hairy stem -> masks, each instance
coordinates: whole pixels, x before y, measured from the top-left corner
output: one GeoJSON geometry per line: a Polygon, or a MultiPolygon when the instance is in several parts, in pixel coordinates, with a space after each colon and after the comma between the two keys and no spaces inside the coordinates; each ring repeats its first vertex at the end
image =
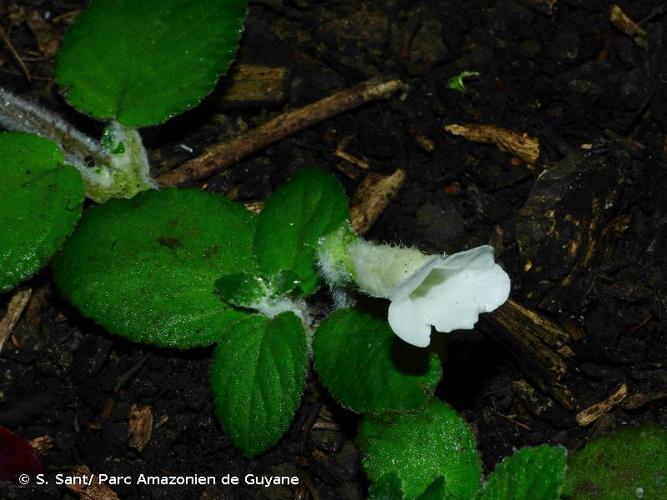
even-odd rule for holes
{"type": "Polygon", "coordinates": [[[53,113],[21,98],[0,87],[0,126],[10,130],[20,131],[37,134],[53,141],[59,145],[63,151],[68,162],[80,169],[85,168],[91,163],[98,165],[111,165],[111,158],[99,143],[76,129],[53,113]]]}

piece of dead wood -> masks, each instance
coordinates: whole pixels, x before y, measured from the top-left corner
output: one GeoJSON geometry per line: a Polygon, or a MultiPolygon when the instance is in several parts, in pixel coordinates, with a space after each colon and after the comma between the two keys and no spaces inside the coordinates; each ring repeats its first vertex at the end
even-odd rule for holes
{"type": "Polygon", "coordinates": [[[216,101],[222,108],[229,108],[243,106],[259,106],[276,105],[284,102],[287,96],[287,91],[289,80],[289,69],[282,67],[271,67],[239,64],[235,66],[226,83],[224,91],[216,101]]]}
{"type": "Polygon", "coordinates": [[[153,428],[153,407],[146,405],[132,404],[129,411],[128,434],[128,445],[140,452],[144,449],[150,440],[153,428]]]}
{"type": "Polygon", "coordinates": [[[569,345],[571,339],[567,332],[554,323],[510,299],[493,313],[481,316],[478,325],[481,331],[506,345],[509,353],[513,356],[528,379],[540,389],[569,410],[573,410],[575,406],[573,394],[563,382],[563,378],[569,371],[568,362],[575,356],[569,345]]]}
{"type": "Polygon", "coordinates": [[[520,2],[535,11],[545,15],[551,16],[557,3],[557,0],[520,0],[520,2]]]}
{"type": "Polygon", "coordinates": [[[54,440],[51,436],[47,435],[43,435],[32,439],[29,442],[29,444],[38,455],[43,454],[54,447],[54,440]]]}
{"type": "Polygon", "coordinates": [[[159,182],[164,186],[180,185],[207,178],[232,165],[244,158],[258,152],[269,145],[294,133],[319,123],[338,114],[358,107],[370,102],[387,98],[404,88],[404,84],[399,80],[383,80],[373,79],[350,88],[342,90],[330,96],[298,109],[288,111],[277,116],[262,125],[226,142],[214,145],[205,150],[203,154],[192,160],[159,177],[159,182]]]}
{"type": "Polygon", "coordinates": [[[377,174],[369,174],[361,183],[352,197],[350,205],[351,224],[355,231],[361,235],[365,234],[376,221],[384,210],[400,189],[405,181],[406,175],[405,171],[401,169],[397,169],[394,173],[388,176],[377,174]]]}
{"type": "Polygon", "coordinates": [[[576,421],[580,426],[584,427],[589,425],[608,412],[614,407],[623,401],[626,397],[628,393],[628,387],[624,382],[613,394],[606,399],[595,404],[583,410],[576,415],[576,421]]]}
{"type": "Polygon", "coordinates": [[[23,59],[12,43],[10,39],[2,28],[0,26],[0,38],[5,45],[8,49],[16,61],[19,65],[27,81],[31,82],[32,78],[29,70],[23,59]]]}
{"type": "Polygon", "coordinates": [[[90,477],[92,476],[91,484],[70,484],[66,485],[69,490],[78,495],[81,500],[119,500],[119,498],[115,492],[106,484],[100,484],[96,475],[93,475],[88,467],[84,465],[74,466],[71,472],[73,476],[84,477],[82,476],[90,477]]]}
{"type": "Polygon", "coordinates": [[[368,170],[370,167],[368,160],[362,157],[354,155],[347,150],[347,147],[352,140],[353,136],[348,136],[341,141],[336,148],[334,155],[339,158],[355,166],[360,169],[364,170],[368,170]]]}
{"type": "Polygon", "coordinates": [[[631,37],[636,44],[641,48],[647,51],[648,49],[648,41],[646,32],[628,16],[625,14],[621,7],[617,5],[613,5],[610,10],[610,20],[615,27],[625,34],[631,37]]]}
{"type": "Polygon", "coordinates": [[[525,133],[521,133],[499,127],[494,125],[482,124],[451,124],[445,127],[445,130],[454,135],[461,136],[467,140],[473,142],[493,144],[502,151],[507,152],[521,159],[529,165],[533,166],[537,161],[539,156],[540,148],[539,140],[525,133]]]}
{"type": "Polygon", "coordinates": [[[38,49],[45,57],[54,57],[58,50],[60,39],[59,34],[51,24],[43,18],[39,11],[33,9],[25,17],[26,24],[36,40],[38,49]]]}
{"type": "Polygon", "coordinates": [[[11,298],[7,308],[7,311],[0,322],[0,353],[6,341],[12,333],[13,329],[20,318],[28,303],[32,294],[32,289],[28,288],[18,290],[11,298]]]}

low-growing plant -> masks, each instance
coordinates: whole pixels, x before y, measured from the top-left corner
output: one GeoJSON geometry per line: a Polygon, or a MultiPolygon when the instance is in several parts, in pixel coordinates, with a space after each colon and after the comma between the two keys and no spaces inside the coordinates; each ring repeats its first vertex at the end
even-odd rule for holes
{"type": "MultiPolygon", "coordinates": [[[[137,129],[163,122],[200,102],[232,61],[247,8],[244,0],[94,0],[63,40],[56,74],[67,100],[78,110],[109,123],[100,142],[89,139],[55,116],[1,90],[0,125],[23,132],[0,133],[0,227],[0,292],[9,291],[51,261],[56,283],[64,296],[84,314],[117,336],[158,346],[181,348],[215,345],[210,376],[215,408],[225,432],[246,456],[255,456],[273,446],[287,430],[300,403],[311,358],[321,380],[341,406],[364,415],[359,440],[374,499],[557,499],[564,481],[565,453],[562,448],[543,446],[520,450],[500,464],[480,489],[481,464],[473,436],[463,419],[433,395],[442,375],[441,361],[430,343],[432,327],[441,332],[473,327],[480,313],[498,308],[509,296],[510,278],[494,261],[492,247],[483,246],[449,256],[426,255],[417,249],[372,243],[361,238],[350,228],[347,197],[337,179],[317,169],[303,169],[275,191],[258,216],[222,196],[193,189],[160,189],[150,176],[147,156],[137,129]],[[309,309],[309,298],[325,284],[331,290],[336,310],[316,326],[309,309]],[[357,291],[390,301],[386,321],[352,306],[357,291]],[[99,204],[83,211],[84,194],[99,204]]],[[[580,475],[572,474],[565,490],[581,491],[580,475]]],[[[586,449],[575,456],[574,464],[588,462],[586,449]]]]}
{"type": "Polygon", "coordinates": [[[418,408],[430,404],[442,370],[435,354],[408,346],[428,346],[432,325],[441,331],[472,327],[480,313],[501,305],[509,294],[509,277],[494,261],[492,248],[485,246],[447,257],[423,255],[419,250],[365,242],[350,229],[347,196],[336,178],[316,169],[302,170],[273,194],[258,217],[223,197],[191,189],[159,189],[150,176],[147,156],[136,128],[158,124],[198,103],[212,88],[233,57],[245,13],[245,1],[96,0],[80,16],[63,41],[57,63],[57,77],[66,98],[77,110],[110,122],[99,143],[77,132],[58,118],[3,91],[2,125],[25,131],[0,134],[0,163],[3,181],[0,215],[7,236],[0,244],[0,290],[7,291],[42,268],[72,232],[52,262],[55,281],[64,296],[85,315],[116,335],[158,346],[186,348],[216,344],[210,377],[217,413],[228,436],[248,456],[259,454],[277,442],[292,421],[304,388],[311,353],[324,383],[344,406],[358,412],[378,413],[418,408]],[[349,303],[350,288],[390,300],[388,323],[353,309],[340,309],[320,325],[312,352],[313,324],[306,300],[326,282],[332,290],[339,308],[349,303]],[[82,211],[84,194],[101,204],[82,211]],[[51,140],[24,132],[35,131],[51,140]]]}

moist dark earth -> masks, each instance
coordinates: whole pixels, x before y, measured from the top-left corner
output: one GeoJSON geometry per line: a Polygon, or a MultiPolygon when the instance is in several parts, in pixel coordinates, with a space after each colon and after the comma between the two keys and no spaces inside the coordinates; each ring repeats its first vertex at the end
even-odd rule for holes
{"type": "MultiPolygon", "coordinates": [[[[351,195],[367,173],[391,174],[399,167],[407,172],[405,184],[367,235],[369,239],[417,246],[425,252],[453,252],[490,242],[498,260],[511,276],[513,300],[559,326],[571,338],[562,384],[573,394],[573,408],[567,409],[536,381],[523,353],[500,339],[493,327],[439,336],[447,352],[439,395],[461,412],[476,433],[486,473],[515,448],[540,443],[560,444],[573,451],[595,435],[620,427],[655,421],[666,426],[667,210],[667,9],[663,1],[617,2],[646,32],[646,50],[609,22],[611,1],[557,0],[551,16],[537,11],[532,1],[379,1],[252,0],[237,63],[286,68],[289,72],[285,95],[281,102],[226,104],[221,97],[226,77],[202,106],[162,126],[143,131],[156,176],[184,162],[208,147],[279,114],[373,77],[400,78],[409,86],[403,94],[345,113],[286,138],[201,184],[204,189],[225,194],[241,202],[264,201],[274,188],[301,167],[317,166],[335,173],[351,195]],[[539,138],[541,156],[533,167],[490,144],[477,144],[447,133],[443,127],[453,123],[492,124],[539,138]],[[586,427],[575,422],[576,413],[612,395],[624,383],[633,404],[619,404],[586,427]],[[467,92],[449,90],[447,80],[465,70],[481,74],[465,81],[467,92]],[[369,162],[366,172],[333,154],[342,142],[349,154],[369,162]]],[[[300,476],[300,487],[113,487],[120,498],[242,499],[246,498],[365,499],[368,486],[354,439],[359,417],[339,408],[312,374],[292,428],[276,447],[256,459],[245,460],[223,433],[213,411],[208,379],[211,350],[172,351],[129,343],[108,334],[63,302],[47,269],[28,282],[35,295],[0,356],[0,423],[27,440],[48,434],[55,445],[40,457],[49,476],[79,465],[112,475],[243,475],[247,473],[300,476]],[[156,419],[151,440],[141,453],[127,446],[128,411],[132,404],[151,405],[156,419]]],[[[99,135],[101,126],[69,109],[54,83],[54,57],[43,55],[22,17],[36,10],[61,36],[86,2],[0,1],[0,25],[31,73],[29,83],[6,44],[0,44],[0,85],[62,114],[89,134],[99,135]]],[[[71,498],[74,493],[52,483],[24,488],[0,483],[0,498],[71,498]]],[[[316,307],[327,308],[331,298],[323,291],[314,300],[316,307]]]]}

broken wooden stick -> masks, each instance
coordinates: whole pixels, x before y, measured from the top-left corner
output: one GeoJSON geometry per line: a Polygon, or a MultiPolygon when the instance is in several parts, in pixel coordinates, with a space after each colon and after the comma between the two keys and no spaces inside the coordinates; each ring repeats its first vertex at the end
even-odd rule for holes
{"type": "Polygon", "coordinates": [[[612,5],[610,12],[610,20],[615,27],[625,34],[631,37],[636,44],[644,50],[648,50],[648,46],[647,33],[624,12],[621,7],[617,5],[612,5]]]}
{"type": "Polygon", "coordinates": [[[296,110],[291,110],[277,116],[260,126],[228,141],[210,147],[200,156],[159,177],[158,181],[165,186],[174,186],[207,178],[222,170],[231,166],[240,160],[261,150],[269,145],[294,133],[319,123],[331,117],[373,101],[387,98],[405,87],[401,80],[383,80],[373,79],[350,88],[342,90],[330,96],[296,110]]]}
{"type": "Polygon", "coordinates": [[[572,341],[570,335],[556,324],[510,299],[492,314],[480,317],[479,326],[481,331],[506,345],[509,353],[513,356],[528,379],[540,389],[548,394],[568,410],[573,410],[575,406],[574,398],[570,390],[563,382],[563,377],[569,372],[567,361],[575,356],[568,344],[572,341]]]}
{"type": "Polygon", "coordinates": [[[15,326],[29,302],[32,294],[32,289],[27,288],[18,290],[11,298],[7,308],[7,312],[0,322],[0,353],[4,345],[4,344],[11,334],[15,326]]]}
{"type": "Polygon", "coordinates": [[[529,165],[535,165],[538,159],[540,150],[539,140],[525,133],[521,133],[499,127],[494,125],[482,124],[452,124],[445,127],[446,131],[454,135],[463,136],[466,140],[474,142],[495,144],[501,151],[507,152],[521,159],[529,165]]]}
{"type": "Polygon", "coordinates": [[[381,214],[395,196],[402,186],[406,177],[405,171],[401,169],[397,169],[394,173],[388,176],[377,174],[369,174],[360,184],[352,198],[350,205],[350,213],[352,226],[357,233],[362,235],[366,233],[377,220],[381,214]]]}
{"type": "Polygon", "coordinates": [[[576,415],[576,420],[579,425],[584,427],[589,425],[608,412],[614,407],[623,401],[626,397],[628,393],[628,387],[624,382],[613,394],[604,400],[597,403],[583,410],[576,415]]]}
{"type": "Polygon", "coordinates": [[[149,441],[153,430],[153,407],[146,405],[132,404],[130,408],[128,426],[128,445],[140,452],[145,448],[149,441]]]}

